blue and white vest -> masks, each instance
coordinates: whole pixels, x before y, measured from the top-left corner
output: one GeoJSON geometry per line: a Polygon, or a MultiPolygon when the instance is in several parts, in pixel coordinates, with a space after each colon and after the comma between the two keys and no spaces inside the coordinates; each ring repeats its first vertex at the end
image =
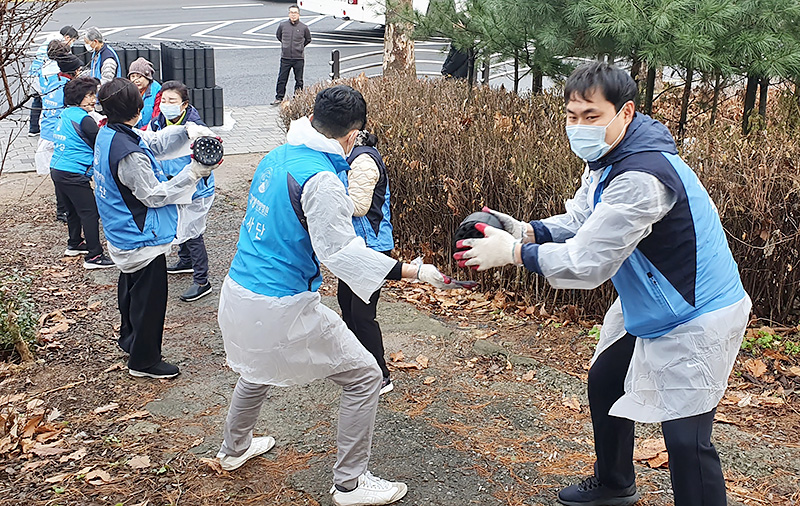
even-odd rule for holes
{"type": "MultiPolygon", "coordinates": [[[[373,193],[372,203],[366,215],[358,217],[353,216],[353,223],[356,234],[363,238],[369,248],[382,252],[391,251],[394,247],[393,230],[391,222],[390,193],[388,178],[386,168],[381,156],[375,147],[368,146],[360,146],[354,148],[347,160],[348,164],[352,163],[358,156],[365,153],[372,157],[379,170],[379,178],[373,193]]],[[[348,172],[340,172],[339,177],[348,189],[348,172]]]]}
{"type": "Polygon", "coordinates": [[[109,58],[113,58],[117,64],[116,77],[122,77],[122,71],[119,58],[115,51],[106,43],[105,43],[100,51],[92,53],[91,66],[91,77],[97,78],[99,81],[102,77],[102,63],[109,58]]]}
{"type": "Polygon", "coordinates": [[[303,145],[283,144],[266,155],[255,171],[249,193],[246,213],[241,226],[237,249],[228,275],[246,289],[265,296],[280,297],[295,295],[307,291],[316,291],[321,283],[319,264],[312,247],[301,203],[301,196],[305,183],[313,176],[323,171],[340,172],[350,169],[345,160],[339,155],[316,151],[303,145]]]}
{"type": "Polygon", "coordinates": [[[676,153],[651,151],[633,154],[603,169],[593,197],[594,206],[601,201],[604,188],[616,177],[630,170],[643,172],[653,175],[677,196],[676,203],[663,219],[653,225],[652,232],[644,238],[611,279],[620,297],[626,330],[632,334],[644,338],[660,337],[678,326],[702,315],[728,306],[742,299],[745,295],[736,264],[730,251],[717,210],[707,192],[693,171],[676,153]]]}
{"type": "Polygon", "coordinates": [[[46,78],[44,77],[40,78],[40,82],[42,93],[42,109],[40,127],[40,135],[42,139],[49,141],[54,141],[53,137],[59,116],[64,108],[64,86],[69,82],[68,78],[58,74],[46,78]]]}
{"type": "Polygon", "coordinates": [[[177,226],[177,210],[175,204],[152,209],[146,206],[134,196],[131,190],[120,182],[118,175],[118,162],[131,153],[138,152],[143,153],[149,158],[155,177],[162,182],[167,180],[166,175],[150,149],[129,126],[121,124],[111,124],[100,128],[95,144],[94,161],[95,198],[107,240],[115,247],[124,250],[131,250],[146,246],[162,245],[171,242],[175,237],[177,226]]]}
{"type": "Polygon", "coordinates": [[[51,168],[63,171],[81,174],[91,177],[93,172],[92,168],[94,157],[94,153],[92,143],[84,134],[81,128],[81,122],[89,115],[83,108],[72,106],[63,110],[57,123],[54,135],[54,151],[51,161],[51,168]]]}

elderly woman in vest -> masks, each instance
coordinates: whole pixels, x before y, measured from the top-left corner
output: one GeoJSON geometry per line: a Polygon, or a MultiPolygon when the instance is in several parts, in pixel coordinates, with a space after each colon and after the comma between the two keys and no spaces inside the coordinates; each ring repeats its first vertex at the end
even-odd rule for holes
{"type": "MultiPolygon", "coordinates": [[[[340,178],[348,189],[348,193],[354,205],[353,223],[356,234],[365,240],[367,247],[388,255],[394,247],[393,230],[391,223],[389,185],[386,168],[381,156],[375,147],[377,143],[377,137],[363,129],[358,135],[354,148],[347,159],[351,170],[339,172],[340,178]]],[[[342,313],[342,318],[361,343],[375,358],[382,372],[383,377],[380,394],[388,393],[393,387],[385,360],[381,329],[376,319],[377,304],[380,294],[380,288],[371,295],[368,304],[355,295],[349,286],[340,279],[338,284],[337,297],[342,313]]]]}
{"type": "Polygon", "coordinates": [[[91,184],[94,147],[99,126],[89,114],[94,110],[98,81],[93,78],[77,78],[66,83],[63,92],[65,108],[58,119],[54,135],[54,153],[52,157],[50,172],[58,199],[65,204],[67,211],[67,223],[69,236],[65,256],[84,255],[83,267],[87,269],[109,268],[114,266],[113,261],[104,254],[99,235],[99,216],[91,184]]]}
{"type": "MultiPolygon", "coordinates": [[[[215,184],[213,174],[198,181],[190,204],[178,205],[178,229],[174,243],[179,244],[178,261],[166,269],[169,274],[192,273],[194,282],[179,298],[185,302],[195,301],[211,293],[211,285],[208,279],[208,257],[203,236],[206,226],[206,219],[214,199],[215,184]]],[[[198,112],[189,102],[188,88],[180,81],[166,81],[162,87],[160,112],[150,125],[150,129],[154,132],[160,131],[171,125],[183,125],[190,122],[205,126],[198,112]]],[[[174,176],[192,160],[187,156],[161,161],[168,178],[174,176]]]]}
{"type": "Polygon", "coordinates": [[[208,128],[191,123],[170,126],[157,133],[132,129],[140,119],[143,104],[141,95],[135,85],[126,79],[116,78],[99,88],[98,98],[109,124],[100,128],[95,145],[95,195],[99,212],[102,219],[110,256],[121,272],[118,287],[118,304],[122,319],[118,343],[122,349],[130,354],[128,362],[129,373],[134,377],[171,378],[179,374],[179,368],[161,359],[161,348],[167,298],[166,255],[170,250],[177,228],[176,204],[189,203],[199,180],[210,175],[212,168],[193,161],[172,178],[168,178],[156,156],[171,158],[187,153],[191,142],[198,137],[213,134],[208,128]]]}
{"type": "Polygon", "coordinates": [[[131,62],[128,73],[128,77],[137,87],[142,96],[143,104],[142,117],[135,127],[141,129],[147,129],[151,121],[159,116],[159,111],[161,84],[154,79],[154,68],[151,62],[141,57],[131,62]]]}

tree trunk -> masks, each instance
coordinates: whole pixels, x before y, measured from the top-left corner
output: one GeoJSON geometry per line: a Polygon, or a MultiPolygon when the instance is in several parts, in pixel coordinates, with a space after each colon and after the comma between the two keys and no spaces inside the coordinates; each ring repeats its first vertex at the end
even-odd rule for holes
{"type": "Polygon", "coordinates": [[[404,8],[411,9],[411,0],[400,0],[395,8],[389,8],[387,3],[385,34],[384,39],[383,76],[403,76],[416,77],[416,72],[413,33],[414,25],[398,17],[398,11],[402,12],[404,8]]]}
{"type": "Polygon", "coordinates": [[[714,91],[713,93],[712,104],[710,120],[710,125],[714,126],[716,119],[718,110],[719,96],[721,92],[721,84],[722,82],[721,75],[717,73],[715,79],[714,91]]]}
{"type": "Polygon", "coordinates": [[[687,70],[685,83],[681,102],[680,117],[678,127],[678,133],[680,137],[682,137],[685,129],[688,115],[688,108],[690,99],[694,69],[689,67],[687,70]]]}
{"type": "Polygon", "coordinates": [[[656,68],[654,64],[649,64],[646,79],[646,83],[644,103],[644,113],[648,115],[652,115],[654,91],[656,78],[656,68]]]}
{"type": "Polygon", "coordinates": [[[632,64],[630,74],[633,79],[638,83],[639,79],[639,74],[641,70],[642,62],[638,54],[634,52],[632,56],[632,64]]]}
{"type": "Polygon", "coordinates": [[[537,66],[532,69],[532,92],[536,94],[542,93],[543,89],[543,74],[537,66]]]}
{"type": "Polygon", "coordinates": [[[769,78],[762,78],[759,83],[760,87],[759,93],[759,108],[758,106],[759,115],[764,119],[766,119],[768,96],[769,78]]]}
{"type": "Polygon", "coordinates": [[[745,136],[749,132],[750,128],[749,123],[750,116],[755,106],[756,97],[759,78],[748,74],[745,91],[744,104],[742,120],[742,132],[745,136]]]}
{"type": "Polygon", "coordinates": [[[474,48],[469,48],[467,52],[468,56],[467,69],[467,76],[468,88],[471,90],[475,83],[476,79],[475,65],[476,59],[476,54],[474,48]]]}
{"type": "Polygon", "coordinates": [[[513,90],[516,95],[518,93],[519,85],[519,57],[518,52],[519,51],[515,50],[514,57],[514,83],[513,90]]]}

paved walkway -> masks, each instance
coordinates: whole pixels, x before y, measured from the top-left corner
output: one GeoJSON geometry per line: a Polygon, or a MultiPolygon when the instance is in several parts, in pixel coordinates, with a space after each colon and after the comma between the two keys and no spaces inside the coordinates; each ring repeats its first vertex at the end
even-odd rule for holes
{"type": "MultiPolygon", "coordinates": [[[[211,128],[223,138],[226,155],[267,152],[283,143],[285,138],[285,132],[279,116],[279,108],[267,105],[261,106],[225,109],[225,125],[211,128]]],[[[28,110],[0,122],[0,158],[6,153],[6,147],[10,145],[3,168],[4,173],[35,171],[34,156],[39,137],[27,137],[27,125],[28,110]]]]}

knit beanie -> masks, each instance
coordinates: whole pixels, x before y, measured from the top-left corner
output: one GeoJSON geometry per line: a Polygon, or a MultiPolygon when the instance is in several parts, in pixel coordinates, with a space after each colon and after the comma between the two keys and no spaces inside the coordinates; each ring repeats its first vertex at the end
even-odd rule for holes
{"type": "Polygon", "coordinates": [[[71,53],[65,53],[67,54],[59,55],[56,59],[56,61],[60,71],[63,73],[73,73],[79,69],[82,65],[81,60],[75,55],[71,53]]]}
{"type": "Polygon", "coordinates": [[[154,68],[151,62],[142,57],[139,57],[130,64],[128,75],[129,79],[132,73],[140,74],[145,77],[150,81],[153,81],[154,68]]]}

